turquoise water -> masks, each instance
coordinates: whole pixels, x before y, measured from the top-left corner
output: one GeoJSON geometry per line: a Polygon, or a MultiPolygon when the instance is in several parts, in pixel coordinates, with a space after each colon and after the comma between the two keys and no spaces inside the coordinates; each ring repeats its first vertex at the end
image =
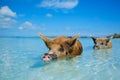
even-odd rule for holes
{"type": "Polygon", "coordinates": [[[42,62],[41,58],[44,53],[48,50],[43,41],[39,38],[0,38],[0,80],[119,80],[120,74],[120,39],[112,39],[113,44],[113,48],[111,49],[94,51],[92,47],[93,47],[93,41],[89,38],[79,38],[83,46],[83,52],[81,56],[78,56],[71,59],[58,59],[58,60],[47,64],[42,62]]]}

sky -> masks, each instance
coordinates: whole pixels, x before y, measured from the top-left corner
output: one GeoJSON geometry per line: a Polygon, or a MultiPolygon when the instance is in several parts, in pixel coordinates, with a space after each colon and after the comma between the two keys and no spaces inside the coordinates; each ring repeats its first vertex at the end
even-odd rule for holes
{"type": "Polygon", "coordinates": [[[38,36],[38,33],[42,33],[44,35],[49,36],[68,35],[74,35],[79,33],[80,35],[85,36],[93,35],[94,36],[99,36],[110,35],[116,33],[120,33],[120,0],[0,0],[0,36],[38,36]]]}

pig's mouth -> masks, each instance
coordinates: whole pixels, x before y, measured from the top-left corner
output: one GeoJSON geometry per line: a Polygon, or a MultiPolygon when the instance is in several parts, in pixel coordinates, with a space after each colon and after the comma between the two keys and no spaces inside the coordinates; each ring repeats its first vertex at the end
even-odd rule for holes
{"type": "Polygon", "coordinates": [[[51,54],[45,53],[43,57],[42,58],[43,61],[49,61],[57,59],[57,55],[55,54],[51,54]]]}

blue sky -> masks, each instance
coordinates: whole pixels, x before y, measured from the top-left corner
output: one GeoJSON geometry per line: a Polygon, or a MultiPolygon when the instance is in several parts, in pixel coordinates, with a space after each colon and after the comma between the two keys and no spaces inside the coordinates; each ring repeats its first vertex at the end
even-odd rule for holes
{"type": "Polygon", "coordinates": [[[107,35],[115,33],[120,33],[120,1],[118,0],[0,0],[0,36],[38,36],[38,34],[39,32],[45,35],[51,36],[62,35],[74,35],[78,33],[82,35],[83,36],[87,36],[92,35],[96,36],[107,35]]]}

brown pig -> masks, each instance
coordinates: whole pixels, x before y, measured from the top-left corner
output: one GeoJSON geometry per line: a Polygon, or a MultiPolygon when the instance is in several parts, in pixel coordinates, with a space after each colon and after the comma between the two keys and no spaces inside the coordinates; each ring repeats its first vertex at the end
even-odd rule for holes
{"type": "Polygon", "coordinates": [[[94,47],[92,48],[97,49],[107,49],[112,48],[112,43],[110,39],[111,38],[99,38],[91,37],[94,43],[94,47]]]}
{"type": "Polygon", "coordinates": [[[76,35],[72,37],[60,36],[59,36],[52,40],[46,37],[41,34],[39,34],[40,38],[44,41],[46,45],[49,49],[49,51],[48,52],[44,54],[42,59],[44,60],[42,61],[49,61],[55,59],[57,59],[59,57],[64,57],[71,56],[69,57],[80,55],[81,54],[83,49],[82,50],[82,46],[79,40],[77,40],[79,36],[80,35],[76,35]]]}

